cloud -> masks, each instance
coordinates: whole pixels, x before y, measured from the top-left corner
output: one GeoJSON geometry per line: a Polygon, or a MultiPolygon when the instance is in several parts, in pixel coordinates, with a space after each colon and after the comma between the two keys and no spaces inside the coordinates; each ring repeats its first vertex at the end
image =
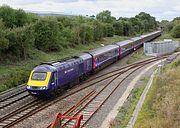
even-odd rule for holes
{"type": "Polygon", "coordinates": [[[95,15],[103,10],[110,10],[112,13],[112,15],[118,18],[121,17],[129,17],[134,16],[139,13],[143,11],[149,13],[154,16],[159,20],[165,19],[170,20],[178,16],[180,16],[180,2],[177,1],[179,0],[170,0],[172,1],[166,0],[25,0],[0,0],[0,5],[5,4],[9,5],[14,8],[21,8],[25,10],[32,11],[44,11],[57,12],[80,15],[95,15]]]}

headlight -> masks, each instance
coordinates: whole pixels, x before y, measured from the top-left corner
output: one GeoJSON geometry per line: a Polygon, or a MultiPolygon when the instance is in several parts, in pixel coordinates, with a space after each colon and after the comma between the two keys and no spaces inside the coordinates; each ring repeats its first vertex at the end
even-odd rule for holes
{"type": "Polygon", "coordinates": [[[30,86],[27,86],[27,89],[30,89],[30,86]]]}
{"type": "Polygon", "coordinates": [[[40,87],[39,89],[45,90],[47,88],[45,87],[40,87]]]}
{"type": "Polygon", "coordinates": [[[42,89],[46,89],[46,87],[42,87],[42,89]]]}

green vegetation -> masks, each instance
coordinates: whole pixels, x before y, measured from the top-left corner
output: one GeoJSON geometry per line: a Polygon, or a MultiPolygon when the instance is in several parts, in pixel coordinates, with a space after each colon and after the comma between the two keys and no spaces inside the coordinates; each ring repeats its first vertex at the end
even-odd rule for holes
{"type": "Polygon", "coordinates": [[[157,39],[159,40],[168,39],[172,39],[180,42],[180,38],[176,38],[172,37],[173,36],[169,33],[166,33],[164,34],[157,39]]]}
{"type": "Polygon", "coordinates": [[[100,41],[95,42],[97,43],[93,43],[86,45],[79,45],[74,48],[68,48],[63,50],[63,51],[47,53],[38,50],[34,50],[31,52],[31,56],[29,56],[33,59],[23,60],[14,63],[10,62],[8,62],[12,64],[4,65],[0,65],[0,92],[1,92],[10,88],[18,85],[27,81],[28,75],[29,77],[30,72],[34,66],[40,64],[41,62],[57,60],[63,58],[70,56],[72,56],[81,52],[85,51],[99,47],[101,47],[101,44],[108,45],[106,44],[111,44],[111,43],[127,39],[127,37],[113,36],[115,37],[108,37],[104,38],[100,41]]]}
{"type": "Polygon", "coordinates": [[[145,78],[141,79],[142,83],[143,84],[138,87],[132,90],[129,100],[127,101],[126,102],[120,109],[119,107],[119,114],[117,114],[121,116],[117,117],[116,118],[114,121],[113,123],[112,121],[111,127],[114,128],[126,128],[127,125],[133,113],[136,106],[143,91],[149,79],[149,77],[143,77],[145,78]]]}
{"type": "Polygon", "coordinates": [[[134,63],[143,59],[144,59],[149,57],[145,55],[143,49],[144,48],[141,48],[139,49],[132,54],[127,63],[130,64],[134,63]]]}
{"type": "Polygon", "coordinates": [[[17,61],[29,59],[31,55],[31,53],[34,49],[42,51],[47,53],[52,52],[58,52],[68,48],[74,48],[78,45],[85,45],[90,44],[93,42],[102,40],[105,37],[113,37],[115,34],[121,36],[132,36],[146,32],[152,31],[157,28],[157,24],[154,17],[150,16],[150,15],[143,12],[139,14],[132,18],[119,18],[117,21],[116,18],[112,16],[110,11],[103,11],[96,15],[96,19],[92,17],[89,18],[81,16],[57,16],[41,17],[31,13],[27,13],[20,9],[18,10],[13,9],[8,6],[0,6],[0,43],[2,47],[0,49],[0,62],[5,64],[8,61],[17,61]],[[146,26],[142,25],[146,23],[146,26]]]}
{"type": "Polygon", "coordinates": [[[125,39],[124,36],[133,36],[138,35],[152,31],[157,28],[157,23],[155,20],[155,18],[146,13],[142,12],[134,17],[130,18],[122,18],[116,19],[115,17],[111,16],[111,12],[107,10],[101,12],[95,16],[88,17],[78,16],[52,16],[42,17],[32,13],[27,13],[21,9],[15,10],[8,6],[1,6],[0,9],[0,70],[0,91],[2,91],[27,81],[28,74],[29,74],[33,67],[43,61],[48,61],[60,59],[64,57],[70,56],[80,52],[90,50],[90,49],[100,47],[102,42],[105,45],[125,39]]]}
{"type": "Polygon", "coordinates": [[[160,76],[156,76],[156,77],[153,82],[153,86],[150,89],[146,98],[135,125],[135,128],[151,128],[149,127],[158,128],[175,128],[179,127],[179,123],[180,107],[179,108],[180,100],[180,88],[179,84],[180,78],[179,71],[180,73],[180,61],[179,59],[174,62],[173,63],[168,65],[162,70],[162,74],[160,76]]]}
{"type": "Polygon", "coordinates": [[[175,38],[180,38],[180,23],[175,26],[173,28],[172,33],[173,31],[172,36],[175,38]]]}
{"type": "Polygon", "coordinates": [[[177,17],[175,18],[171,21],[163,20],[161,21],[161,25],[165,33],[167,33],[171,35],[171,37],[176,38],[180,38],[180,17],[177,17]]]}

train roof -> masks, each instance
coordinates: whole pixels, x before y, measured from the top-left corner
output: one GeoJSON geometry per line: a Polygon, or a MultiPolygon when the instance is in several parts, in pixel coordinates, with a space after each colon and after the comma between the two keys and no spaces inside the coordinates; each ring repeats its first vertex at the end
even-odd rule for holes
{"type": "Polygon", "coordinates": [[[130,39],[134,41],[140,40],[143,38],[141,37],[134,37],[130,39]]]}
{"type": "Polygon", "coordinates": [[[43,64],[41,65],[36,66],[33,70],[35,72],[52,72],[56,71],[56,68],[50,65],[43,64]]]}
{"type": "Polygon", "coordinates": [[[134,42],[131,40],[123,40],[125,41],[121,41],[114,44],[116,44],[120,46],[123,46],[134,42]]]}
{"type": "Polygon", "coordinates": [[[154,34],[162,32],[160,31],[154,31],[156,32],[152,32],[147,34],[141,35],[142,38],[147,37],[154,34]]]}
{"type": "Polygon", "coordinates": [[[83,63],[83,58],[81,58],[78,56],[74,56],[74,57],[63,59],[58,61],[46,62],[42,63],[38,66],[33,69],[39,69],[37,68],[42,69],[47,69],[42,71],[51,72],[52,72],[60,68],[62,69],[65,68],[75,65],[81,63],[83,63]]]}
{"type": "Polygon", "coordinates": [[[87,53],[89,53],[93,55],[99,54],[110,51],[111,50],[118,48],[118,46],[114,45],[109,45],[102,47],[92,50],[87,53]]]}
{"type": "Polygon", "coordinates": [[[76,56],[78,56],[79,57],[83,59],[84,60],[92,58],[90,57],[92,56],[88,53],[82,53],[76,56]]]}
{"type": "Polygon", "coordinates": [[[58,61],[58,62],[51,64],[54,66],[59,68],[62,67],[66,67],[70,65],[74,65],[75,64],[80,63],[84,60],[83,59],[78,57],[79,56],[75,56],[75,57],[69,59],[61,62],[58,61]]]}

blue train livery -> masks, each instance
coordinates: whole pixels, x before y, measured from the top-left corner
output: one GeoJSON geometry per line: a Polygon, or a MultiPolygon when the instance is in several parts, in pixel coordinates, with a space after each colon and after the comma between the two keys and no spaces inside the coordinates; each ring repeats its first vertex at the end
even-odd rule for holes
{"type": "Polygon", "coordinates": [[[43,63],[33,69],[31,73],[27,84],[26,89],[31,95],[38,96],[49,96],[53,93],[62,88],[66,87],[72,82],[88,76],[98,70],[118,60],[137,49],[143,45],[143,43],[150,41],[155,38],[161,35],[161,31],[158,31],[143,35],[139,37],[131,38],[131,39],[119,42],[92,50],[88,52],[79,54],[79,55],[61,60],[52,62],[43,63]]]}

